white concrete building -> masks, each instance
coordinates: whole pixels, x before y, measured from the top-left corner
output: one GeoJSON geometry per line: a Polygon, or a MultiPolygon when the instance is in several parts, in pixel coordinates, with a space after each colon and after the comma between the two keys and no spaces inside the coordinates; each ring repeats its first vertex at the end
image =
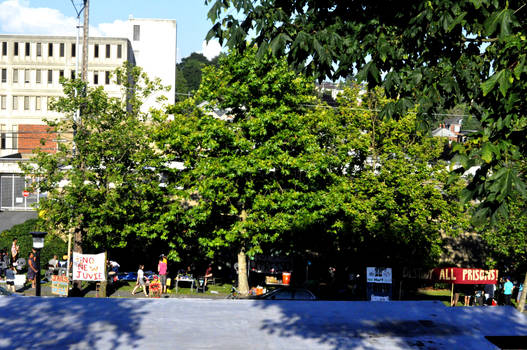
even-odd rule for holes
{"type": "MultiPolygon", "coordinates": [[[[168,99],[166,103],[173,104],[175,100],[176,73],[177,45],[177,29],[175,20],[159,19],[139,19],[129,18],[128,22],[129,28],[127,37],[132,46],[133,54],[134,64],[141,67],[147,73],[150,78],[160,78],[163,85],[172,87],[165,95],[168,99]]],[[[144,110],[156,105],[156,99],[161,94],[159,94],[148,99],[145,103],[144,110]]]]}
{"type": "MultiPolygon", "coordinates": [[[[46,119],[61,118],[59,114],[48,109],[48,101],[63,94],[60,78],[75,78],[76,62],[78,57],[80,72],[82,60],[82,47],[77,47],[75,36],[0,35],[0,209],[5,208],[6,193],[15,187],[13,174],[21,174],[17,164],[31,156],[33,150],[40,145],[40,139],[46,137],[46,119]],[[2,180],[6,176],[12,182],[6,187],[2,180]]],[[[127,21],[126,32],[120,37],[90,37],[88,41],[88,84],[93,87],[102,86],[109,95],[115,97],[122,96],[121,88],[111,78],[111,72],[127,61],[143,68],[150,78],[160,78],[163,85],[172,87],[165,94],[167,104],[175,102],[176,64],[176,20],[136,19],[131,18],[127,21]]],[[[150,97],[143,107],[144,112],[151,107],[160,105],[156,102],[158,95],[150,97]]],[[[46,146],[51,152],[57,147],[52,139],[46,146]]],[[[13,198],[8,198],[7,203],[13,203],[13,198]]]]}

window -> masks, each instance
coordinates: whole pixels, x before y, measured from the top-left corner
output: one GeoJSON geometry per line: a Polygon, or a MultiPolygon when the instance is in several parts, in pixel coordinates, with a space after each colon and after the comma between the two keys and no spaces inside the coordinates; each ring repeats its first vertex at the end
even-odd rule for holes
{"type": "Polygon", "coordinates": [[[42,70],[38,69],[36,71],[36,83],[39,84],[41,83],[41,71],[42,70]]]}
{"type": "Polygon", "coordinates": [[[18,56],[18,48],[19,50],[18,42],[14,42],[14,56],[18,56]]]}
{"type": "Polygon", "coordinates": [[[108,44],[106,46],[106,58],[110,58],[111,56],[111,46],[112,45],[108,44]]]}
{"type": "Polygon", "coordinates": [[[7,55],[7,42],[2,42],[2,55],[5,56],[7,55]]]}
{"type": "Polygon", "coordinates": [[[13,100],[12,109],[14,110],[18,110],[18,96],[13,96],[13,100]]]}
{"type": "Polygon", "coordinates": [[[98,85],[98,72],[94,72],[93,75],[94,73],[93,77],[93,81],[94,85],[98,85]]]}
{"type": "Polygon", "coordinates": [[[64,78],[64,70],[59,70],[59,79],[64,78]]]}
{"type": "Polygon", "coordinates": [[[48,43],[48,57],[52,57],[53,55],[53,43],[48,43]]]}
{"type": "Polygon", "coordinates": [[[35,110],[41,110],[41,98],[40,96],[36,96],[35,101],[35,110]]]}
{"type": "Polygon", "coordinates": [[[109,71],[105,71],[105,83],[106,85],[110,84],[110,73],[109,71]]]}
{"type": "Polygon", "coordinates": [[[73,80],[76,78],[75,70],[71,70],[70,75],[70,79],[73,80]]]}
{"type": "Polygon", "coordinates": [[[1,81],[2,83],[6,83],[7,81],[7,69],[5,68],[4,67],[1,71],[1,81]]]}
{"type": "Polygon", "coordinates": [[[99,56],[99,46],[100,45],[96,44],[94,46],[94,58],[98,58],[99,56]]]}
{"type": "Polygon", "coordinates": [[[6,108],[6,95],[1,95],[0,98],[0,109],[5,110],[6,108]]]}
{"type": "Polygon", "coordinates": [[[121,58],[122,56],[122,45],[120,44],[118,45],[117,46],[117,58],[121,58]]]}
{"type": "Polygon", "coordinates": [[[19,72],[18,74],[18,69],[13,69],[13,83],[18,83],[18,80],[19,76],[18,78],[19,72]]]}
{"type": "Polygon", "coordinates": [[[52,70],[48,70],[48,79],[47,77],[48,84],[52,84],[53,82],[53,72],[52,70]]]}
{"type": "Polygon", "coordinates": [[[29,83],[30,81],[30,71],[29,69],[25,69],[24,72],[24,81],[25,83],[29,83]]]}
{"type": "Polygon", "coordinates": [[[6,133],[2,132],[0,135],[0,149],[5,149],[7,148],[6,141],[7,137],[6,133]]]}
{"type": "Polygon", "coordinates": [[[31,43],[27,42],[25,44],[25,56],[30,56],[30,44],[31,43]]]}
{"type": "Polygon", "coordinates": [[[76,57],[76,43],[72,43],[71,46],[71,57],[76,57]]]}
{"type": "Polygon", "coordinates": [[[134,25],[133,28],[133,40],[135,41],[139,41],[140,39],[140,25],[134,25]]]}
{"type": "Polygon", "coordinates": [[[65,53],[65,45],[64,43],[60,43],[59,46],[59,55],[60,57],[64,57],[65,53]]]}
{"type": "Polygon", "coordinates": [[[42,55],[42,47],[41,43],[37,43],[36,46],[36,53],[37,57],[41,57],[42,55]]]}
{"type": "Polygon", "coordinates": [[[29,101],[30,97],[28,96],[24,96],[24,110],[27,110],[25,111],[29,110],[29,101]]]}

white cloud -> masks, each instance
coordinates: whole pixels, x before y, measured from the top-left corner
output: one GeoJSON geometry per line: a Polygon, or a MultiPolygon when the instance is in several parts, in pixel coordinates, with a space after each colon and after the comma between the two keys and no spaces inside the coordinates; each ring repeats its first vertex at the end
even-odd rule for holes
{"type": "Polygon", "coordinates": [[[210,60],[219,55],[221,51],[221,46],[217,40],[212,39],[207,42],[208,41],[203,41],[202,46],[202,54],[209,60],[210,60]]]}
{"type": "Polygon", "coordinates": [[[0,30],[5,33],[22,34],[37,34],[60,35],[75,35],[76,29],[76,17],[68,17],[64,15],[57,10],[48,8],[33,8],[29,7],[29,2],[25,0],[7,0],[0,3],[0,30]]]}
{"type": "Polygon", "coordinates": [[[99,24],[97,28],[101,36],[125,38],[128,37],[128,32],[130,28],[127,22],[128,21],[116,20],[111,23],[103,23],[99,24]]]}
{"type": "MultiPolygon", "coordinates": [[[[67,16],[55,9],[42,7],[38,8],[31,7],[29,0],[0,0],[0,32],[12,34],[58,35],[65,35],[72,36],[76,35],[77,18],[74,16],[67,16]]],[[[101,36],[126,37],[125,21],[117,20],[112,23],[104,23],[100,24],[96,27],[90,25],[89,36],[101,36]]],[[[72,7],[72,14],[76,13],[72,7]]],[[[81,24],[83,19],[81,14],[81,24]]]]}

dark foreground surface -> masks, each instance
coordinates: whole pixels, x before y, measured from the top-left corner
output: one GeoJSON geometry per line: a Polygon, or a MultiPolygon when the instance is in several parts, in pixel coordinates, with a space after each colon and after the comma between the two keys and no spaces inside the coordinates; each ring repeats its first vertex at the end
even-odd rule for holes
{"type": "Polygon", "coordinates": [[[0,349],[160,349],[303,349],[498,349],[484,337],[527,336],[527,317],[510,307],[493,307],[449,308],[435,301],[378,303],[366,302],[335,302],[325,301],[311,302],[187,299],[166,298],[158,299],[1,297],[0,305],[0,349]]]}

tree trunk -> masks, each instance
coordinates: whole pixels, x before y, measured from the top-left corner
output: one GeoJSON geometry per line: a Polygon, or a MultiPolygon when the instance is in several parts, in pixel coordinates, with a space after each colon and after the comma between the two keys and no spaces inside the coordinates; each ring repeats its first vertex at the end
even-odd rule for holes
{"type": "Polygon", "coordinates": [[[517,308],[518,311],[522,312],[524,311],[527,293],[526,286],[527,288],[527,272],[526,272],[523,284],[523,289],[517,308]]]}
{"type": "MultiPolygon", "coordinates": [[[[79,226],[75,228],[74,237],[74,244],[73,251],[82,254],[82,230],[79,226]]],[[[79,292],[81,289],[81,281],[74,281],[73,285],[79,292]]]]}
{"type": "Polygon", "coordinates": [[[105,279],[104,280],[100,282],[100,286],[99,297],[106,298],[107,296],[108,277],[107,262],[107,251],[105,251],[104,254],[104,263],[105,261],[104,268],[104,275],[105,279]]]}
{"type": "Polygon", "coordinates": [[[247,271],[247,262],[246,257],[245,250],[243,247],[238,254],[238,290],[241,295],[246,296],[249,294],[249,289],[247,271]]]}

